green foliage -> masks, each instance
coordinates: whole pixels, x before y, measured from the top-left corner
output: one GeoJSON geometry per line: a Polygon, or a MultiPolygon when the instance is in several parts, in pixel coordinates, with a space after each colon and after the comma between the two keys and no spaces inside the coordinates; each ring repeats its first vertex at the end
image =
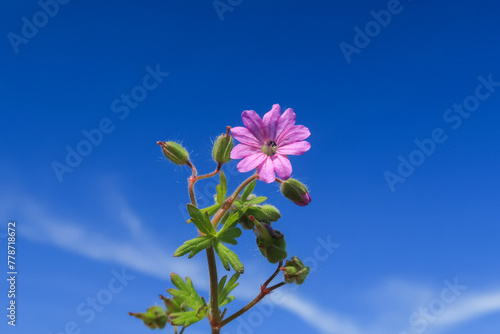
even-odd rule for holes
{"type": "Polygon", "coordinates": [[[206,302],[200,297],[194,287],[190,278],[186,277],[184,282],[180,276],[176,274],[171,274],[171,281],[177,289],[173,288],[166,290],[183,305],[188,307],[192,310],[190,311],[183,310],[182,312],[171,313],[170,318],[173,325],[186,327],[201,320],[206,316],[208,309],[206,302]]]}
{"type": "Polygon", "coordinates": [[[221,205],[224,201],[225,197],[227,193],[227,181],[225,176],[222,170],[219,172],[220,184],[216,186],[216,193],[217,191],[216,199],[218,204],[221,205]]]}
{"type": "Polygon", "coordinates": [[[242,235],[242,231],[238,228],[234,227],[230,227],[230,228],[223,230],[220,231],[217,235],[217,239],[221,242],[227,243],[229,244],[236,245],[237,243],[236,238],[240,237],[242,235]]]}
{"type": "Polygon", "coordinates": [[[235,299],[235,297],[233,296],[229,296],[229,293],[236,288],[239,284],[237,281],[240,275],[239,273],[235,273],[231,278],[226,284],[227,275],[221,278],[220,283],[219,281],[218,287],[219,307],[225,306],[226,305],[235,299]]]}
{"type": "Polygon", "coordinates": [[[213,244],[214,249],[218,255],[225,269],[229,271],[231,266],[236,272],[240,274],[244,272],[244,267],[235,253],[221,243],[215,238],[213,244]]]}
{"type": "Polygon", "coordinates": [[[206,236],[201,236],[184,242],[184,244],[177,249],[174,254],[174,257],[179,257],[189,253],[188,258],[191,258],[199,252],[206,248],[210,246],[212,242],[213,236],[209,235],[204,235],[206,236]]]}
{"type": "Polygon", "coordinates": [[[208,212],[203,213],[195,206],[191,204],[187,204],[187,208],[188,212],[191,217],[193,222],[196,226],[203,234],[208,235],[212,235],[212,236],[216,235],[216,231],[212,225],[209,217],[208,212]]]}
{"type": "Polygon", "coordinates": [[[164,328],[167,322],[168,318],[167,313],[159,306],[152,306],[147,309],[147,312],[143,313],[130,313],[130,315],[142,320],[147,327],[151,329],[155,329],[159,328],[160,329],[164,328]]]}
{"type": "Polygon", "coordinates": [[[243,202],[246,201],[247,197],[252,193],[255,187],[256,183],[256,181],[254,180],[246,186],[241,197],[241,201],[243,202]]]}

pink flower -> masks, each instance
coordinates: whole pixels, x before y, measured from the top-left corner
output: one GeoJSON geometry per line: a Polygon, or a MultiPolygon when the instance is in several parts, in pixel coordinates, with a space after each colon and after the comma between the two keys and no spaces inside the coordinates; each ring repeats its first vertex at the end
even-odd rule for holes
{"type": "Polygon", "coordinates": [[[274,104],[271,110],[261,119],[255,111],[251,110],[245,110],[242,114],[242,119],[245,127],[235,127],[231,129],[232,136],[241,143],[234,147],[231,153],[231,159],[243,159],[238,163],[237,168],[240,172],[247,172],[255,168],[258,168],[259,179],[267,183],[275,182],[275,171],[281,179],[286,180],[291,177],[292,167],[287,155],[301,155],[311,148],[310,143],[303,140],[310,136],[309,129],[301,125],[295,125],[296,116],[293,110],[289,108],[281,115],[281,110],[280,105],[274,104]]]}

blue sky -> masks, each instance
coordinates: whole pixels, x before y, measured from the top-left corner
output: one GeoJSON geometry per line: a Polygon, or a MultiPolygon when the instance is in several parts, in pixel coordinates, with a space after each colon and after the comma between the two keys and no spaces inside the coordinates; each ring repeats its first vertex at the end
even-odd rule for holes
{"type": "MultiPolygon", "coordinates": [[[[0,20],[1,41],[0,194],[1,249],[6,253],[7,222],[17,220],[17,329],[7,325],[7,280],[1,282],[2,333],[150,333],[140,321],[126,315],[159,302],[158,295],[171,287],[169,272],[190,276],[203,295],[208,296],[206,266],[202,254],[190,260],[171,257],[176,248],[197,233],[184,223],[188,169],[169,164],[156,144],[158,140],[179,140],[189,149],[193,161],[202,172],[212,171],[211,150],[213,140],[229,126],[241,126],[241,111],[252,108],[262,116],[275,103],[295,109],[298,123],[310,128],[312,149],[303,156],[291,157],[294,177],[309,185],[313,202],[302,209],[282,197],[276,184],[257,184],[256,193],[267,196],[284,214],[276,226],[287,237],[288,253],[305,259],[314,268],[305,285],[287,287],[228,327],[222,333],[269,333],[276,330],[291,332],[355,334],[424,333],[498,333],[500,329],[499,236],[500,231],[499,158],[500,85],[498,3],[491,1],[339,1],[228,1],[206,1],[120,2],[31,0],[1,3],[0,20]],[[66,162],[68,152],[79,149],[86,156],[66,162]],[[85,146],[86,136],[93,136],[94,144],[85,146]],[[67,166],[56,174],[53,166],[67,166]]],[[[228,306],[230,314],[253,298],[264,281],[276,268],[261,257],[250,232],[239,238],[238,253],[247,270],[234,294],[242,298],[228,306]]],[[[224,167],[231,189],[247,177],[237,172],[235,160],[224,167]]],[[[209,203],[216,182],[200,182],[197,195],[200,203],[209,203]]],[[[207,333],[207,321],[191,326],[185,333],[207,333]]]]}

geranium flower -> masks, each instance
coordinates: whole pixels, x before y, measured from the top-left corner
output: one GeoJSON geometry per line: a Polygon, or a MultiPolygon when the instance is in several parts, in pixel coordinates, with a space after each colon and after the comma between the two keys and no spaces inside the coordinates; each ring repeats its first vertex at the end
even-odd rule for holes
{"type": "Polygon", "coordinates": [[[231,153],[231,159],[242,159],[237,166],[238,171],[243,172],[247,172],[253,169],[257,168],[259,179],[267,183],[270,183],[276,180],[275,171],[280,179],[286,180],[291,177],[292,167],[287,155],[301,155],[311,148],[310,143],[303,140],[310,136],[310,132],[307,127],[300,125],[295,125],[296,116],[293,110],[289,108],[281,115],[281,108],[279,104],[274,104],[269,112],[264,115],[262,120],[254,110],[245,110],[242,114],[242,119],[245,127],[235,127],[231,129],[232,136],[241,143],[234,147],[231,153]]]}

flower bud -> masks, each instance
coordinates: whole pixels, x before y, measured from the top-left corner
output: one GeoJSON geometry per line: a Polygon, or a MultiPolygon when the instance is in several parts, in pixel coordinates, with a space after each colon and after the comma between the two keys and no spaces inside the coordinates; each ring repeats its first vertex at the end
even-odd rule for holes
{"type": "Polygon", "coordinates": [[[160,329],[164,328],[167,322],[168,318],[167,314],[162,307],[158,306],[153,306],[148,308],[146,313],[134,313],[130,312],[129,314],[139,319],[143,320],[144,324],[151,329],[161,328],[160,329]]]}
{"type": "Polygon", "coordinates": [[[281,218],[281,215],[278,209],[272,205],[266,204],[261,206],[256,206],[258,205],[248,207],[246,211],[244,217],[240,218],[240,222],[245,229],[251,229],[254,225],[252,221],[247,216],[253,216],[257,220],[262,223],[271,224],[269,223],[274,222],[281,218]]]}
{"type": "Polygon", "coordinates": [[[276,263],[286,258],[287,254],[286,249],[286,243],[283,234],[279,231],[274,229],[269,225],[264,223],[260,223],[251,216],[250,217],[255,224],[254,232],[257,237],[257,244],[263,256],[267,258],[270,263],[276,263]]]}
{"type": "Polygon", "coordinates": [[[179,165],[183,165],[187,163],[189,160],[189,155],[187,151],[179,144],[171,141],[165,142],[160,142],[160,140],[157,144],[162,146],[162,149],[164,154],[169,160],[175,164],[179,165]]]}
{"type": "Polygon", "coordinates": [[[230,155],[234,145],[232,137],[229,133],[230,126],[225,134],[220,135],[216,140],[214,144],[212,154],[213,158],[217,163],[222,164],[229,162],[231,160],[230,155]]]}
{"type": "Polygon", "coordinates": [[[285,266],[279,269],[284,272],[284,278],[287,283],[295,283],[299,285],[303,283],[310,271],[310,268],[306,266],[302,263],[298,257],[293,257],[291,261],[287,260],[285,266]]]}
{"type": "Polygon", "coordinates": [[[310,196],[307,188],[304,184],[299,181],[291,178],[281,183],[281,191],[283,195],[287,198],[291,200],[296,204],[300,206],[304,206],[308,205],[311,201],[311,197],[310,196]]]}

